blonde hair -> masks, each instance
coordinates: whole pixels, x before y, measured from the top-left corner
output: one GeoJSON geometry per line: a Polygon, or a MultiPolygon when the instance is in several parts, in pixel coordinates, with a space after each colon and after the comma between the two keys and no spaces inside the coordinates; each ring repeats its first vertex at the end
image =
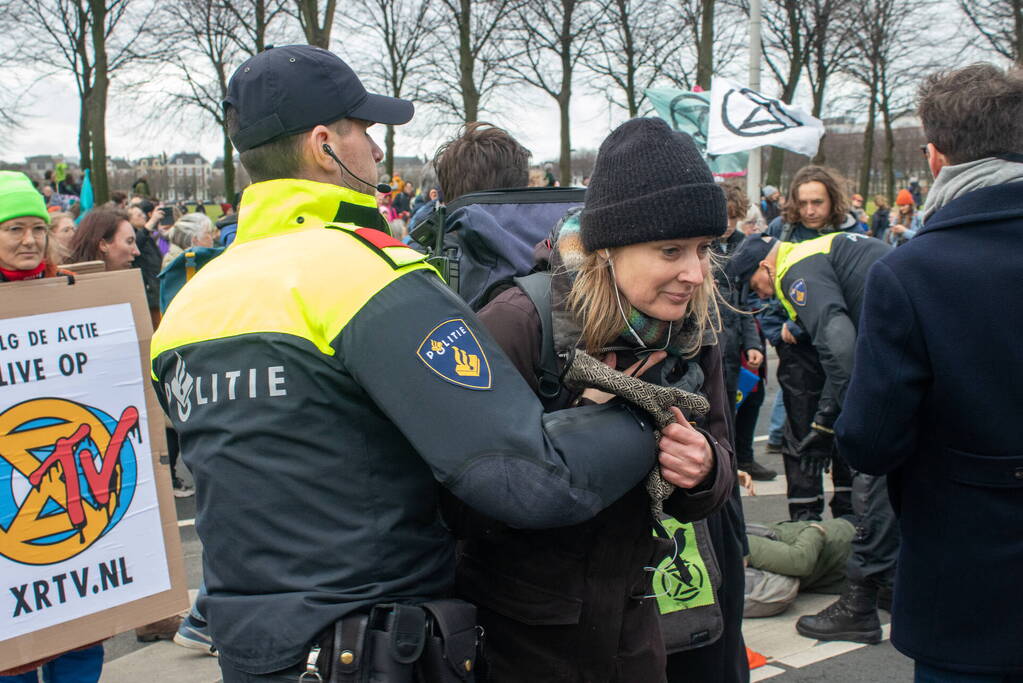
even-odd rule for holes
{"type": "Polygon", "coordinates": [[[48,263],[55,265],[59,265],[67,262],[70,255],[70,251],[58,242],[53,233],[53,228],[57,225],[59,221],[66,219],[71,220],[74,224],[74,218],[69,212],[53,212],[50,216],[47,252],[45,257],[48,263]]]}
{"type": "MultiPolygon", "coordinates": [[[[568,306],[581,324],[583,349],[591,355],[602,353],[610,343],[620,335],[626,322],[619,307],[619,294],[607,261],[592,252],[585,254],[568,297],[568,306]]],[[[701,285],[696,289],[683,318],[694,317],[696,330],[684,340],[685,345],[681,350],[686,359],[695,356],[703,344],[703,338],[708,328],[719,331],[716,321],[720,320],[717,306],[716,285],[709,269],[701,285]]]]}

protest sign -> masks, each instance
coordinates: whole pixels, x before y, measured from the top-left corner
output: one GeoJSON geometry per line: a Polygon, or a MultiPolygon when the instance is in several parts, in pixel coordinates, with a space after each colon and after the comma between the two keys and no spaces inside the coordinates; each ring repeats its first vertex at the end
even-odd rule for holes
{"type": "Polygon", "coordinates": [[[821,121],[807,113],[790,105],[769,97],[731,80],[715,76],[712,82],[710,114],[707,147],[709,153],[716,154],[734,153],[769,145],[788,149],[797,153],[812,156],[817,153],[819,142],[825,131],[821,121]]]}
{"type": "Polygon", "coordinates": [[[149,381],[149,343],[153,332],[138,270],[63,278],[0,285],[0,670],[67,651],[176,613],[188,605],[168,467],[158,464],[165,452],[163,415],[149,381]]]}

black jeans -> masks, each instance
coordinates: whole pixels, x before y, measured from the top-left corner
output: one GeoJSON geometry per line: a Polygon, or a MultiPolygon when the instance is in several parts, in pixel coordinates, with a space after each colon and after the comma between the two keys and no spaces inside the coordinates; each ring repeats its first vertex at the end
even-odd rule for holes
{"type": "MultiPolygon", "coordinates": [[[[782,451],[785,468],[790,518],[794,520],[821,519],[824,507],[823,481],[821,476],[809,476],[802,471],[797,453],[797,446],[809,432],[817,407],[826,376],[819,363],[816,351],[810,344],[782,344],[777,347],[779,359],[777,377],[783,391],[783,398],[787,414],[782,451]]],[[[834,487],[831,509],[834,517],[851,514],[852,473],[845,461],[836,455],[832,462],[831,474],[834,487]]]]}
{"type": "Polygon", "coordinates": [[[738,409],[735,419],[735,448],[736,460],[739,465],[749,464],[754,462],[753,440],[759,413],[765,399],[765,388],[762,382],[755,393],[750,394],[738,409]]]}

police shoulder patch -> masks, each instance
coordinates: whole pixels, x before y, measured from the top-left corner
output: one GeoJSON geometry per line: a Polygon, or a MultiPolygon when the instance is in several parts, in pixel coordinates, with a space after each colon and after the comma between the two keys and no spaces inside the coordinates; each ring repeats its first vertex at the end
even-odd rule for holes
{"type": "Polygon", "coordinates": [[[489,363],[479,342],[467,323],[462,319],[450,319],[439,324],[428,333],[417,350],[417,354],[427,367],[444,380],[467,389],[480,390],[490,390],[492,385],[492,378],[489,363]]]}
{"type": "Polygon", "coordinates": [[[806,283],[804,279],[799,279],[791,286],[788,293],[790,301],[795,305],[800,306],[805,306],[807,301],[807,294],[808,292],[806,283]]]}

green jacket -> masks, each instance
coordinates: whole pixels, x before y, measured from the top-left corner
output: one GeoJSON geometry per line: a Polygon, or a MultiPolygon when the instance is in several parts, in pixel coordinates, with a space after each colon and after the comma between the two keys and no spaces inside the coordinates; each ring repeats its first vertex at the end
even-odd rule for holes
{"type": "Polygon", "coordinates": [[[781,522],[770,526],[770,532],[776,538],[748,535],[749,547],[748,564],[753,567],[784,575],[800,578],[800,590],[816,592],[839,592],[845,579],[845,570],[855,528],[847,519],[839,518],[816,523],[824,529],[824,534],[809,522],[781,522]]]}

